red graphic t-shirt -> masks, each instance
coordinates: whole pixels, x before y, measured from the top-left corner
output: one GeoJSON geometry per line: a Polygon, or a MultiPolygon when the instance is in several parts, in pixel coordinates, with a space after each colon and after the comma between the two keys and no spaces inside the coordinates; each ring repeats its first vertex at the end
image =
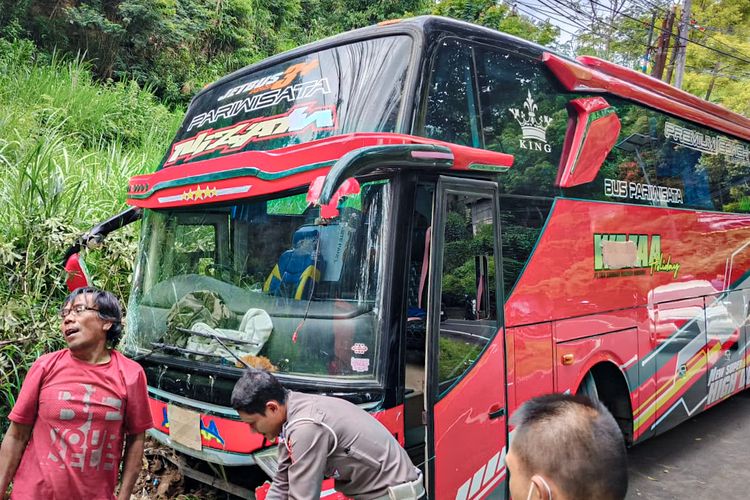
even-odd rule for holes
{"type": "Polygon", "coordinates": [[[67,349],[41,356],[29,370],[9,419],[20,424],[33,425],[31,437],[13,481],[12,499],[114,499],[125,434],[138,434],[152,427],[145,374],[140,366],[113,349],[109,363],[94,365],[75,359],[67,349]]]}

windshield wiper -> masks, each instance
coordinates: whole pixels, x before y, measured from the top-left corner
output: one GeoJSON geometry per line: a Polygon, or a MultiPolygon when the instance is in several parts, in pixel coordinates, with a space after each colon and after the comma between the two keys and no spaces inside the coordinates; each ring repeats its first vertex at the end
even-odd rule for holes
{"type": "Polygon", "coordinates": [[[138,354],[130,358],[131,360],[135,361],[139,361],[145,359],[149,357],[156,352],[169,350],[170,347],[174,347],[176,346],[171,346],[167,344],[157,343],[152,342],[151,345],[152,349],[144,353],[138,354]]]}

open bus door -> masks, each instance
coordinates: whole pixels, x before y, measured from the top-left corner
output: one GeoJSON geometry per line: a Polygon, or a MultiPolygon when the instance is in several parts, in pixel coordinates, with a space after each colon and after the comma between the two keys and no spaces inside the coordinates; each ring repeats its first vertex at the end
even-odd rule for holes
{"type": "Polygon", "coordinates": [[[427,482],[430,498],[466,500],[485,498],[505,498],[507,489],[505,460],[507,441],[505,362],[503,334],[500,235],[497,186],[491,182],[441,177],[437,184],[432,216],[426,367],[427,373],[427,482]]]}

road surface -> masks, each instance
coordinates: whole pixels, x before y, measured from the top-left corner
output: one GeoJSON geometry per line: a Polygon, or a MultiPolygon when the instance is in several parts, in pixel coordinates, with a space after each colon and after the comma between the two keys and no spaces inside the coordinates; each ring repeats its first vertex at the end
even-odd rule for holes
{"type": "Polygon", "coordinates": [[[750,391],[745,391],[667,432],[629,450],[630,481],[627,500],[645,499],[652,500],[708,498],[726,500],[750,499],[750,485],[746,484],[750,473],[747,468],[750,461],[750,391]]]}

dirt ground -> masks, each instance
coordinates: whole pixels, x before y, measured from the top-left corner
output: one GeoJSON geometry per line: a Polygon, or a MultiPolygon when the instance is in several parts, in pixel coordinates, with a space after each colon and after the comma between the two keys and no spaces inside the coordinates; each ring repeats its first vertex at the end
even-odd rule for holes
{"type": "Polygon", "coordinates": [[[196,499],[217,500],[227,498],[225,493],[186,477],[175,463],[179,463],[179,459],[172,450],[161,445],[153,439],[147,438],[144,456],[143,467],[130,500],[163,499],[179,499],[183,500],[196,499]]]}

